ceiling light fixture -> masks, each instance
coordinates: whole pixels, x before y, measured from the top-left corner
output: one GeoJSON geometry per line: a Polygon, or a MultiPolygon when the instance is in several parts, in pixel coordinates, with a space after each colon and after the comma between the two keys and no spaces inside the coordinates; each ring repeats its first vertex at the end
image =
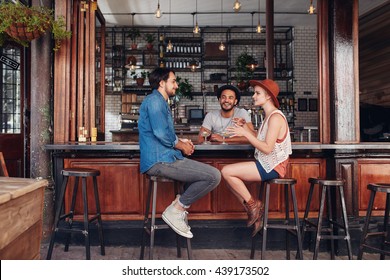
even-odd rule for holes
{"type": "MultiPolygon", "coordinates": [[[[169,30],[171,30],[171,0],[169,2],[169,30]]],[[[173,49],[173,45],[171,41],[171,39],[169,39],[167,47],[167,50],[172,51],[173,49]]]]}
{"type": "MultiPolygon", "coordinates": [[[[223,4],[222,0],[221,1],[221,34],[223,30],[223,4]]],[[[226,50],[225,49],[225,46],[222,41],[221,39],[221,42],[219,46],[219,50],[222,51],[226,50]]]]}
{"type": "Polygon", "coordinates": [[[241,3],[237,0],[236,0],[233,6],[233,10],[236,12],[239,12],[241,8],[241,3]]]}
{"type": "Polygon", "coordinates": [[[260,4],[261,0],[259,0],[258,9],[258,24],[256,30],[257,33],[261,33],[262,31],[262,29],[260,21],[260,4]]]}
{"type": "Polygon", "coordinates": [[[253,36],[254,30],[253,17],[255,12],[251,12],[252,21],[251,30],[251,37],[252,55],[252,60],[245,66],[251,71],[255,71],[256,67],[258,67],[257,61],[254,58],[254,53],[253,48],[254,50],[254,43],[253,36]]]}
{"type": "Polygon", "coordinates": [[[161,18],[162,14],[162,12],[160,8],[160,5],[159,0],[158,1],[158,3],[157,8],[155,12],[155,17],[157,18],[161,18]]]}
{"type": "Polygon", "coordinates": [[[310,6],[308,10],[309,15],[310,14],[314,14],[316,9],[313,5],[313,0],[310,0],[310,6]]]}

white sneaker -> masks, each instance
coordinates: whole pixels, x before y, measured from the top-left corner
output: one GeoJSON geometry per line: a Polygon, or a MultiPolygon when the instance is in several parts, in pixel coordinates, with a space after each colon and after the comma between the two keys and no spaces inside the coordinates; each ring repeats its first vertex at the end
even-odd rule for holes
{"type": "Polygon", "coordinates": [[[192,232],[189,230],[192,229],[188,226],[187,221],[187,216],[188,212],[186,211],[182,211],[178,209],[174,206],[174,202],[165,209],[165,210],[162,215],[162,219],[178,234],[184,237],[188,238],[192,238],[193,236],[192,232]]]}

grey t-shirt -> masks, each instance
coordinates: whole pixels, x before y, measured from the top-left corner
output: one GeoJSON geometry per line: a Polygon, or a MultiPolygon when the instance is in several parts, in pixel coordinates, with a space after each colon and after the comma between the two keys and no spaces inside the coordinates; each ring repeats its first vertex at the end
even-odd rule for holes
{"type": "Polygon", "coordinates": [[[248,112],[244,109],[235,107],[233,116],[230,118],[225,118],[221,116],[220,110],[218,110],[210,111],[205,117],[202,126],[207,129],[216,134],[222,134],[222,133],[228,126],[232,126],[233,124],[232,119],[235,118],[241,118],[245,119],[246,122],[251,122],[251,118],[248,112]]]}

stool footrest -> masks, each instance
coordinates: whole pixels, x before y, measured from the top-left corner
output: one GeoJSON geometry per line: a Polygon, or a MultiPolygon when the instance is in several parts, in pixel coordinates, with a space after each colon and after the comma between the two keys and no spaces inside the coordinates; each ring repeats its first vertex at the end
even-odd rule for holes
{"type": "Polygon", "coordinates": [[[266,226],[267,228],[278,229],[286,229],[297,230],[298,227],[294,225],[285,225],[277,224],[279,225],[274,224],[270,224],[266,226]]]}
{"type": "Polygon", "coordinates": [[[320,239],[333,240],[348,240],[351,239],[347,236],[331,235],[333,236],[329,235],[322,235],[321,234],[320,239]]]}
{"type": "Polygon", "coordinates": [[[372,246],[367,244],[360,245],[362,246],[362,247],[370,249],[378,253],[390,256],[390,251],[386,251],[379,248],[375,247],[372,246]]]}
{"type": "Polygon", "coordinates": [[[73,233],[83,233],[83,235],[85,231],[86,233],[88,232],[83,229],[73,228],[56,228],[55,231],[58,232],[73,233]]]}

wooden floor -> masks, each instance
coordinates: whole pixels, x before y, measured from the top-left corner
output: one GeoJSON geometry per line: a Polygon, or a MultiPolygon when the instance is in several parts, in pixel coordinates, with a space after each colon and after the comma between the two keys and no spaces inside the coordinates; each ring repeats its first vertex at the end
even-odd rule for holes
{"type": "MultiPolygon", "coordinates": [[[[197,260],[245,260],[250,259],[250,250],[230,249],[193,249],[193,258],[197,260]]],[[[105,256],[100,255],[100,247],[96,246],[91,246],[91,259],[96,260],[135,260],[139,259],[140,247],[118,246],[106,246],[106,252],[105,256]]],[[[85,259],[85,247],[79,245],[75,246],[71,245],[68,252],[64,252],[64,244],[55,244],[52,256],[52,259],[57,260],[81,260],[85,259]]],[[[176,248],[170,247],[171,248],[156,246],[154,252],[154,260],[170,260],[187,259],[187,252],[185,248],[182,249],[182,258],[177,258],[176,253],[176,248]]],[[[264,259],[273,260],[285,260],[286,256],[285,251],[277,250],[271,250],[266,252],[264,259]]],[[[369,260],[379,260],[379,255],[365,253],[362,259],[369,260]]],[[[48,244],[41,245],[41,259],[46,259],[48,244]]],[[[326,252],[320,252],[318,259],[321,260],[330,260],[330,254],[326,252]]],[[[311,260],[314,253],[308,250],[304,250],[304,260],[311,260]]],[[[342,255],[344,256],[336,256],[336,260],[347,260],[348,256],[342,255]]],[[[257,251],[255,255],[255,259],[259,259],[261,254],[257,251]]],[[[145,257],[146,259],[148,256],[148,250],[146,250],[145,257]]],[[[294,251],[292,253],[291,259],[295,258],[294,251]]],[[[355,255],[352,259],[356,259],[355,255]]]]}

